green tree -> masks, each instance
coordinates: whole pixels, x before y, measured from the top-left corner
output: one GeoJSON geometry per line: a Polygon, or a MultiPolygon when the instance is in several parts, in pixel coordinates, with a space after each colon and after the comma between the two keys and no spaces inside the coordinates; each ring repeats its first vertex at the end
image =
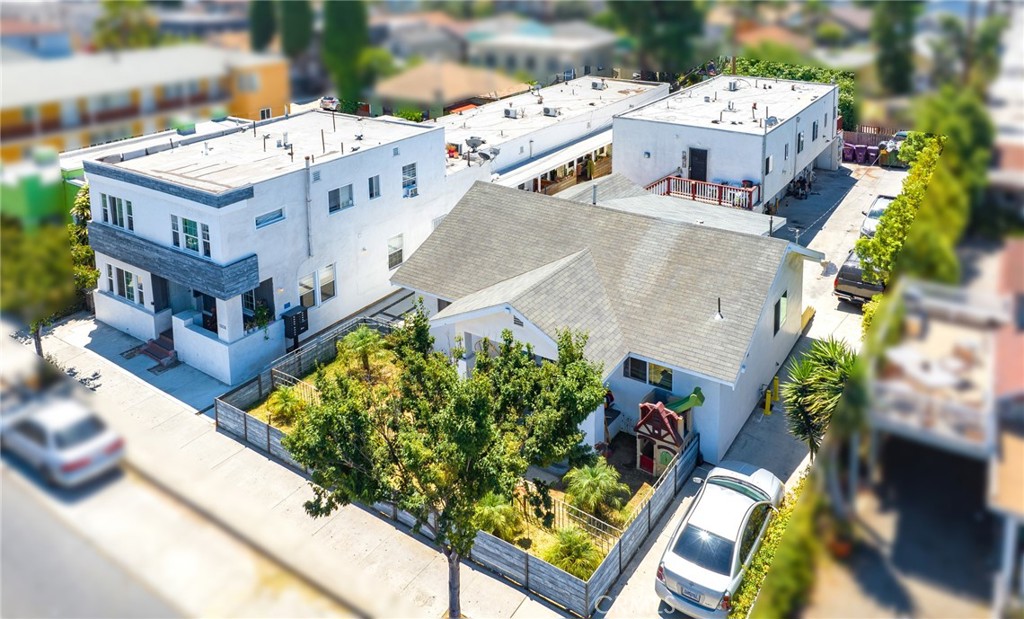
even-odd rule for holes
{"type": "Polygon", "coordinates": [[[6,217],[0,218],[0,310],[10,312],[28,324],[37,354],[42,357],[41,331],[44,326],[74,303],[75,293],[69,248],[68,231],[64,225],[44,224],[29,230],[24,229],[18,220],[6,217]]]}
{"type": "Polygon", "coordinates": [[[789,378],[781,387],[781,395],[785,404],[785,409],[789,431],[793,437],[807,444],[812,462],[820,447],[825,428],[821,418],[813,412],[810,406],[810,397],[813,392],[814,368],[810,361],[805,358],[791,360],[788,370],[789,378]]]}
{"type": "MultiPolygon", "coordinates": [[[[761,57],[762,50],[767,48],[762,47],[755,50],[759,56],[744,55],[736,59],[737,74],[742,75],[828,83],[835,83],[839,88],[838,110],[843,120],[843,126],[847,131],[856,129],[859,119],[855,78],[852,72],[822,67],[808,60],[804,60],[798,63],[778,61],[775,53],[761,57]]],[[[782,46],[770,46],[766,49],[778,49],[782,46]]]]}
{"type": "Polygon", "coordinates": [[[834,22],[828,21],[819,25],[815,31],[815,39],[825,46],[833,49],[839,46],[845,38],[845,30],[834,22]]]}
{"type": "Polygon", "coordinates": [[[102,10],[101,14],[94,24],[93,41],[97,49],[114,51],[140,48],[153,47],[159,44],[161,39],[158,28],[158,21],[143,0],[102,0],[101,4],[102,10]]]}
{"type": "Polygon", "coordinates": [[[88,223],[91,219],[91,208],[89,188],[87,183],[79,189],[70,212],[74,222],[66,226],[71,249],[72,274],[77,295],[83,298],[95,288],[99,277],[99,272],[95,266],[95,254],[88,242],[88,223]]]}
{"type": "Polygon", "coordinates": [[[830,337],[824,340],[815,340],[810,349],[802,356],[791,361],[788,368],[789,377],[782,387],[782,395],[791,434],[799,440],[808,444],[812,459],[817,452],[834,413],[838,406],[844,390],[854,370],[856,355],[845,342],[830,337]]]}
{"type": "Polygon", "coordinates": [[[876,68],[882,86],[889,94],[898,95],[908,94],[912,91],[914,71],[914,49],[915,21],[921,9],[921,3],[916,0],[907,0],[895,3],[876,1],[873,6],[873,15],[871,27],[871,37],[877,49],[876,68]]]}
{"type": "Polygon", "coordinates": [[[673,73],[684,73],[700,63],[694,52],[696,41],[703,31],[704,16],[706,8],[704,4],[695,2],[673,2],[658,0],[642,0],[633,2],[617,1],[609,3],[609,7],[621,25],[637,40],[640,64],[643,70],[673,73]]]}
{"type": "Polygon", "coordinates": [[[544,554],[544,560],[558,568],[583,580],[587,580],[599,566],[603,556],[589,536],[583,531],[575,527],[567,527],[557,531],[555,541],[544,554]]]}
{"type": "Polygon", "coordinates": [[[344,111],[354,113],[358,107],[363,85],[360,80],[359,60],[364,48],[368,45],[368,25],[366,7],[362,0],[325,2],[323,8],[322,60],[336,87],[338,96],[342,103],[344,111]]]}
{"type": "Polygon", "coordinates": [[[384,340],[378,332],[363,325],[345,336],[339,346],[354,354],[359,359],[365,375],[369,380],[372,376],[371,359],[378,355],[384,348],[384,340]]]}
{"type": "Polygon", "coordinates": [[[402,107],[395,112],[395,116],[407,120],[414,122],[422,122],[423,118],[423,111],[412,107],[402,107]]]}
{"type": "Polygon", "coordinates": [[[599,516],[609,511],[621,509],[625,499],[630,494],[628,485],[619,481],[621,474],[603,458],[599,458],[595,464],[571,469],[563,478],[567,488],[567,498],[572,505],[595,516],[599,516]]]}
{"type": "Polygon", "coordinates": [[[394,59],[387,49],[379,47],[366,47],[361,53],[358,59],[358,68],[360,75],[360,82],[366,87],[370,87],[380,80],[394,75],[397,71],[394,59]]]}
{"type": "Polygon", "coordinates": [[[308,404],[301,398],[294,386],[282,386],[275,389],[267,401],[266,407],[273,415],[272,420],[276,419],[281,422],[288,424],[292,424],[306,408],[308,404]]]}
{"type": "Polygon", "coordinates": [[[250,46],[253,50],[259,52],[264,51],[269,45],[273,39],[277,29],[276,6],[274,0],[250,0],[249,9],[250,46]]]}
{"type": "Polygon", "coordinates": [[[522,515],[520,510],[508,500],[494,493],[489,493],[482,498],[476,508],[474,526],[478,529],[510,542],[514,541],[522,528],[522,515]]]}
{"type": "Polygon", "coordinates": [[[449,564],[449,617],[461,617],[459,564],[472,548],[477,530],[474,521],[480,501],[490,493],[511,497],[531,462],[544,466],[563,460],[584,437],[577,426],[595,411],[605,395],[600,369],[582,356],[587,336],[566,331],[558,335],[558,361],[536,366],[531,346],[515,341],[510,331],[504,332],[496,357],[480,356],[470,377],[462,378],[449,356],[422,348],[433,343],[421,333],[428,323],[421,303],[393,335],[388,353],[399,370],[394,385],[371,384],[343,375],[318,379],[322,402],[303,415],[284,443],[296,460],[311,469],[314,498],[304,505],[310,516],[323,516],[350,502],[391,501],[414,516],[416,530],[428,530],[449,564]]]}
{"type": "Polygon", "coordinates": [[[309,48],[312,37],[313,17],[310,0],[288,0],[280,3],[281,44],[282,49],[285,55],[294,60],[306,52],[309,48]]]}

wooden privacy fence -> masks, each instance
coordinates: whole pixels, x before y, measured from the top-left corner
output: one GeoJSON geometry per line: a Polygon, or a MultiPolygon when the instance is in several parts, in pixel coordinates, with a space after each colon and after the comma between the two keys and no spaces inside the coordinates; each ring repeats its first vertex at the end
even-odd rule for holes
{"type": "Polygon", "coordinates": [[[218,398],[215,402],[215,419],[216,427],[244,442],[262,450],[291,467],[304,473],[309,473],[305,467],[293,459],[288,451],[283,446],[281,442],[286,435],[283,431],[255,418],[244,411],[218,398]]]}
{"type": "Polygon", "coordinates": [[[685,485],[696,466],[699,450],[699,434],[680,455],[675,458],[655,485],[652,494],[638,509],[633,520],[589,579],[585,581],[561,570],[509,543],[485,532],[478,532],[471,555],[471,560],[582,617],[590,617],[599,607],[606,609],[602,602],[605,595],[633,558],[675,496],[685,485]]]}
{"type": "Polygon", "coordinates": [[[301,377],[306,376],[314,371],[318,365],[329,363],[337,357],[337,345],[345,336],[363,326],[370,328],[384,335],[389,334],[393,329],[393,324],[373,317],[358,317],[328,329],[301,345],[297,349],[286,354],[271,363],[269,367],[294,377],[301,377]]]}

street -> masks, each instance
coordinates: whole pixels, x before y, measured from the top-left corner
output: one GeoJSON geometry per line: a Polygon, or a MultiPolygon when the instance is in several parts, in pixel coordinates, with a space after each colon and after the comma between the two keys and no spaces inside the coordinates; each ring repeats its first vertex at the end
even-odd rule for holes
{"type": "Polygon", "coordinates": [[[5,466],[2,472],[3,502],[0,512],[0,538],[4,539],[0,557],[0,586],[3,592],[0,613],[5,617],[62,617],[75,618],[180,617],[182,613],[76,532],[64,525],[45,504],[47,500],[29,486],[33,482],[15,478],[21,474],[5,466]]]}

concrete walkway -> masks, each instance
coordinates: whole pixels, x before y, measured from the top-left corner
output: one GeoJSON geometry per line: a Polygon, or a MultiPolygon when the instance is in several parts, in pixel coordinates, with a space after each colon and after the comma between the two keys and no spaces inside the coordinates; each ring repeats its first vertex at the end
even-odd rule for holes
{"type": "MultiPolygon", "coordinates": [[[[366,615],[390,617],[441,616],[447,608],[447,567],[445,558],[425,540],[410,535],[404,528],[355,506],[346,506],[327,519],[314,520],[304,513],[303,502],[313,496],[305,479],[282,465],[220,433],[190,402],[206,402],[191,392],[207,392],[211,402],[216,382],[182,365],[155,377],[167,386],[166,394],[144,373],[153,361],[124,360],[119,353],[137,346],[140,341],[94,321],[78,317],[54,327],[44,338],[44,351],[62,365],[86,376],[96,374],[98,410],[126,437],[129,464],[134,471],[168,491],[291,569],[366,615]]],[[[462,566],[462,607],[466,615],[478,617],[542,617],[563,615],[558,609],[469,563],[462,566]]]]}

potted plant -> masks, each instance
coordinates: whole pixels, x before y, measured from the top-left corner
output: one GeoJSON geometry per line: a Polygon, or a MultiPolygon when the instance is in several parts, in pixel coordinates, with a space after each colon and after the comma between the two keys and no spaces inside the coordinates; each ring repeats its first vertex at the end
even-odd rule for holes
{"type": "Polygon", "coordinates": [[[263,329],[265,340],[269,339],[268,327],[271,320],[271,313],[265,301],[261,300],[257,304],[254,311],[253,322],[256,327],[263,329]]]}

